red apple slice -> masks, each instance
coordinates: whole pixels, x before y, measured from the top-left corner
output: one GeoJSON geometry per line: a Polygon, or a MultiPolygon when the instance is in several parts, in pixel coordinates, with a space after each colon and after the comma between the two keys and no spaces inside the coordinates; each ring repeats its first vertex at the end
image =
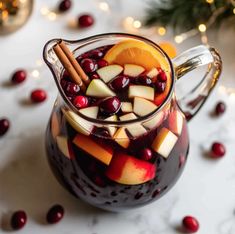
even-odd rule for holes
{"type": "Polygon", "coordinates": [[[63,154],[65,156],[70,159],[74,159],[75,157],[72,147],[72,145],[68,138],[64,136],[57,136],[56,139],[57,145],[59,149],[63,154]]]}
{"type": "Polygon", "coordinates": [[[101,79],[106,83],[108,83],[110,81],[118,75],[123,71],[123,67],[119,65],[113,64],[115,65],[111,65],[103,67],[97,70],[97,72],[101,79]]]}
{"type": "Polygon", "coordinates": [[[113,158],[106,172],[106,176],[111,180],[112,180],[121,184],[131,185],[135,185],[144,183],[151,180],[155,177],[156,173],[156,168],[155,164],[152,164],[148,162],[140,160],[136,158],[126,154],[122,153],[116,153],[113,157],[113,158]]]}
{"type": "Polygon", "coordinates": [[[51,118],[51,133],[54,139],[60,134],[60,125],[58,117],[56,112],[53,112],[51,118]]]}
{"type": "Polygon", "coordinates": [[[126,113],[134,111],[133,110],[132,103],[130,102],[122,102],[121,105],[121,109],[123,113],[126,113]]]}
{"type": "Polygon", "coordinates": [[[181,134],[183,126],[183,122],[184,118],[182,114],[181,115],[180,111],[176,110],[174,111],[169,114],[168,121],[168,126],[170,130],[174,133],[179,136],[181,134]]]}
{"type": "Polygon", "coordinates": [[[143,126],[151,130],[152,129],[156,128],[163,122],[165,115],[164,111],[160,111],[160,112],[155,114],[155,116],[151,118],[147,121],[143,123],[143,126]]]}
{"type": "Polygon", "coordinates": [[[126,75],[132,77],[136,77],[138,76],[146,70],[141,66],[133,64],[125,64],[124,67],[124,75],[126,75]]]}
{"type": "Polygon", "coordinates": [[[81,134],[77,134],[75,138],[73,139],[73,143],[79,148],[83,150],[101,162],[107,165],[109,165],[111,161],[113,155],[113,151],[112,148],[106,145],[102,144],[102,145],[97,143],[89,137],[81,134]]]}
{"type": "Polygon", "coordinates": [[[116,132],[113,137],[116,142],[120,145],[125,148],[129,148],[128,147],[130,143],[130,140],[126,133],[126,131],[124,127],[120,127],[122,128],[119,128],[116,132]]]}
{"type": "Polygon", "coordinates": [[[152,149],[159,154],[165,158],[168,158],[169,155],[176,143],[178,139],[178,137],[171,132],[171,131],[166,128],[162,128],[154,140],[152,144],[152,149]]]}
{"type": "Polygon", "coordinates": [[[143,98],[137,97],[135,97],[134,100],[134,107],[133,109],[134,113],[140,116],[144,116],[148,114],[149,114],[157,109],[157,106],[152,102],[143,98]]]}
{"type": "Polygon", "coordinates": [[[150,100],[152,100],[153,102],[154,98],[154,89],[151,87],[140,85],[131,85],[130,84],[129,89],[128,95],[130,99],[136,97],[140,97],[150,100]]]}

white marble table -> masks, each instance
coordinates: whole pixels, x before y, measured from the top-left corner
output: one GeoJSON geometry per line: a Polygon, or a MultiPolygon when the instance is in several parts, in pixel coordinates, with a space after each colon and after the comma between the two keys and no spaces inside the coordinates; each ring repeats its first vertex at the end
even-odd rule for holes
{"type": "MultiPolygon", "coordinates": [[[[98,33],[123,30],[119,24],[121,17],[129,15],[140,16],[144,14],[142,1],[120,1],[121,7],[116,0],[111,1],[118,11],[111,13],[102,13],[96,6],[97,0],[74,1],[76,5],[68,15],[61,17],[55,21],[48,21],[40,12],[41,7],[45,6],[49,1],[43,0],[37,0],[33,14],[27,25],[14,34],[0,38],[0,116],[7,116],[11,122],[11,128],[7,135],[0,139],[0,220],[2,220],[8,212],[23,208],[27,212],[29,220],[25,228],[18,232],[27,234],[51,233],[71,234],[75,233],[92,234],[174,234],[179,233],[176,228],[181,221],[182,217],[188,214],[196,216],[200,222],[201,227],[198,233],[203,234],[235,234],[235,154],[234,140],[235,136],[235,94],[228,94],[232,90],[224,89],[224,86],[235,89],[235,61],[234,32],[226,31],[211,35],[210,42],[220,50],[224,61],[224,71],[220,83],[196,118],[189,124],[191,145],[189,157],[184,173],[173,189],[157,202],[139,209],[117,214],[101,211],[75,199],[59,185],[50,171],[46,160],[44,148],[44,132],[57,91],[50,74],[45,66],[38,67],[35,62],[41,58],[42,48],[47,40],[56,37],[75,39],[98,33]],[[72,30],[67,27],[68,18],[84,11],[92,12],[96,17],[96,24],[92,29],[83,31],[72,30]],[[27,82],[17,87],[9,87],[6,83],[12,71],[19,66],[30,70],[41,69],[39,78],[30,75],[27,82]],[[48,208],[55,203],[60,203],[66,208],[65,218],[58,225],[47,225],[44,220],[48,208]],[[214,140],[222,141],[226,145],[227,153],[225,157],[219,160],[211,160],[203,156],[203,152],[208,149],[214,140]],[[36,87],[41,87],[47,90],[49,97],[46,102],[38,106],[28,105],[26,101],[31,90],[36,87]],[[227,102],[228,110],[222,117],[216,119],[210,118],[210,113],[218,99],[227,102]]],[[[179,52],[200,43],[199,38],[193,38],[180,45],[179,52]]],[[[0,234],[6,232],[0,225],[0,234]]],[[[52,6],[58,1],[50,1],[52,6]]],[[[155,40],[162,40],[156,36],[155,40]]]]}

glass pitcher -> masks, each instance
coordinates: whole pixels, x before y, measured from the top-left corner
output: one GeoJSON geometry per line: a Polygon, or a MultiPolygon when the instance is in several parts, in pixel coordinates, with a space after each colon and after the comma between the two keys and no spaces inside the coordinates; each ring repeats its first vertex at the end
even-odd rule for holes
{"type": "Polygon", "coordinates": [[[156,200],[166,193],[173,186],[180,176],[186,161],[189,149],[189,141],[187,123],[200,109],[217,82],[221,72],[222,64],[220,56],[215,49],[201,45],[188,50],[172,60],[167,55],[157,44],[143,37],[128,34],[116,33],[108,33],[74,41],[63,40],[73,53],[76,58],[85,53],[99,47],[106,47],[128,39],[140,40],[150,45],[160,52],[168,65],[172,84],[167,97],[158,109],[147,115],[136,119],[120,121],[110,121],[89,117],[75,108],[65,94],[60,83],[64,70],[52,47],[62,39],[54,39],[45,44],[43,55],[46,63],[51,71],[59,91],[58,97],[55,102],[46,132],[46,148],[48,160],[51,168],[60,183],[75,196],[94,206],[107,210],[120,211],[145,205],[156,200]],[[179,100],[175,94],[175,83],[185,74],[203,65],[207,65],[207,70],[202,80],[179,100]],[[147,148],[154,148],[152,160],[142,160],[138,154],[147,148]],[[136,132],[140,128],[146,130],[141,136],[135,137],[135,133],[131,136],[127,132],[136,132]],[[105,134],[104,129],[119,134],[105,134]],[[97,128],[101,131],[93,131],[97,128]]]}

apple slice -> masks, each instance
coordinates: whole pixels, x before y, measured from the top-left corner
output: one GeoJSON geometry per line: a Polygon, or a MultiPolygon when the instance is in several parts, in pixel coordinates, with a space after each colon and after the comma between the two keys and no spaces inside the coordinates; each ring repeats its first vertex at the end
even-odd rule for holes
{"type": "Polygon", "coordinates": [[[51,116],[51,132],[54,139],[60,134],[60,125],[58,117],[56,112],[53,112],[51,116]]]}
{"type": "Polygon", "coordinates": [[[164,111],[160,111],[159,113],[155,114],[155,116],[149,120],[143,123],[143,126],[151,130],[152,129],[156,128],[163,122],[165,114],[164,111]]]}
{"type": "Polygon", "coordinates": [[[133,113],[132,112],[121,116],[119,116],[119,119],[122,121],[132,120],[137,119],[137,116],[133,113]]]}
{"type": "Polygon", "coordinates": [[[146,70],[141,66],[133,64],[125,64],[124,67],[124,73],[123,71],[124,75],[126,75],[132,77],[136,77],[138,76],[146,70]]]}
{"type": "Polygon", "coordinates": [[[158,68],[152,68],[151,70],[146,73],[146,77],[147,76],[150,78],[156,77],[159,73],[160,72],[156,69],[158,68]]]}
{"type": "Polygon", "coordinates": [[[112,148],[107,146],[103,144],[102,145],[97,143],[89,137],[81,134],[77,134],[73,140],[73,142],[76,146],[89,154],[101,162],[107,165],[109,165],[111,161],[113,155],[113,151],[112,148]]]}
{"type": "Polygon", "coordinates": [[[140,116],[144,116],[148,114],[149,114],[157,109],[157,106],[152,102],[143,98],[137,97],[135,97],[134,100],[134,107],[133,109],[134,113],[140,116]]]}
{"type": "MultiPolygon", "coordinates": [[[[112,138],[115,133],[117,129],[118,128],[114,127],[110,126],[111,127],[106,127],[106,128],[109,132],[109,133],[112,138]]],[[[117,115],[112,115],[114,116],[111,116],[105,119],[107,121],[117,121],[118,120],[117,115]]]]}
{"type": "Polygon", "coordinates": [[[101,79],[106,83],[108,83],[110,81],[118,75],[123,71],[123,67],[119,65],[113,64],[115,65],[111,65],[103,67],[97,70],[97,72],[101,79]]]}
{"type": "Polygon", "coordinates": [[[111,180],[112,180],[121,184],[131,185],[135,185],[144,183],[153,179],[156,175],[156,167],[155,165],[145,161],[143,161],[132,156],[122,153],[116,153],[113,157],[113,158],[106,172],[106,176],[111,180]]]}
{"type": "Polygon", "coordinates": [[[120,127],[122,128],[119,128],[116,132],[113,137],[116,142],[120,145],[125,148],[129,148],[128,147],[130,143],[130,140],[126,133],[125,127],[120,127]]]}
{"type": "Polygon", "coordinates": [[[122,102],[121,105],[121,109],[123,113],[126,113],[134,111],[133,110],[132,103],[130,102],[122,102]]]}
{"type": "Polygon", "coordinates": [[[171,131],[177,135],[180,135],[182,131],[183,126],[183,122],[184,118],[182,114],[181,115],[180,111],[176,110],[174,111],[169,114],[168,121],[168,126],[171,131]]]}
{"type": "Polygon", "coordinates": [[[105,97],[116,96],[115,94],[102,80],[98,79],[93,79],[90,83],[86,91],[86,95],[89,96],[102,98],[105,97]]]}
{"type": "Polygon", "coordinates": [[[151,100],[153,101],[154,99],[154,88],[146,86],[140,85],[131,85],[130,87],[129,85],[129,90],[128,94],[129,98],[140,97],[151,100]]]}
{"type": "Polygon", "coordinates": [[[178,137],[169,130],[166,128],[162,128],[154,140],[152,144],[152,149],[156,152],[158,153],[165,158],[168,158],[169,155],[175,145],[177,141],[178,137]]]}
{"type": "MultiPolygon", "coordinates": [[[[67,110],[62,109],[63,112],[66,119],[73,128],[77,131],[85,135],[90,135],[93,129],[93,125],[91,123],[79,116],[75,113],[73,111],[67,110]]],[[[79,110],[79,112],[89,117],[93,118],[97,118],[98,113],[99,109],[97,106],[92,106],[94,107],[89,107],[79,110]]]]}
{"type": "Polygon", "coordinates": [[[59,149],[63,154],[65,156],[70,159],[74,159],[75,157],[74,153],[72,149],[72,145],[68,138],[64,136],[57,136],[56,139],[57,145],[59,149]]]}

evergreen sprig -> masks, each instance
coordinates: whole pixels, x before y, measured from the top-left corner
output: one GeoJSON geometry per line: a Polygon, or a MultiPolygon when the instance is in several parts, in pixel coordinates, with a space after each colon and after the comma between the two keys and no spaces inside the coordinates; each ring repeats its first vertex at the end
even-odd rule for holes
{"type": "Polygon", "coordinates": [[[179,33],[190,30],[197,27],[201,23],[207,24],[208,22],[209,26],[218,26],[229,18],[235,16],[233,12],[234,7],[231,0],[216,0],[211,4],[207,3],[206,0],[158,0],[156,1],[152,0],[149,4],[149,8],[147,9],[147,13],[145,21],[145,26],[154,26],[152,25],[165,26],[172,26],[176,33],[179,33]]]}

